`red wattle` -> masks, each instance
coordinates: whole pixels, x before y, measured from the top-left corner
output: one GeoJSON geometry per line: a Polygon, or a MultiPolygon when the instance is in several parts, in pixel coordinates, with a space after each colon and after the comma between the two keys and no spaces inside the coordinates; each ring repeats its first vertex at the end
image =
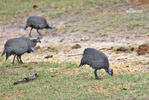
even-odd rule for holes
{"type": "Polygon", "coordinates": [[[113,76],[113,70],[111,68],[111,76],[113,76]]]}

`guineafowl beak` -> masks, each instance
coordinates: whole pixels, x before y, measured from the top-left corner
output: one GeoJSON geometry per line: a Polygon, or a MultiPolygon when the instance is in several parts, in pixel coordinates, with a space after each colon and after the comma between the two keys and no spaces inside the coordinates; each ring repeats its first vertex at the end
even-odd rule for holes
{"type": "Polygon", "coordinates": [[[54,26],[49,26],[49,30],[50,28],[51,30],[55,28],[54,26]]]}

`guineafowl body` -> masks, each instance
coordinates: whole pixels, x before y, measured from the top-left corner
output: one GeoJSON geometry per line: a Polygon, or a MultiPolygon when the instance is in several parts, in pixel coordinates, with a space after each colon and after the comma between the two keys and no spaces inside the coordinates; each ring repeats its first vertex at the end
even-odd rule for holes
{"type": "Polygon", "coordinates": [[[49,25],[46,20],[46,19],[40,16],[30,16],[27,20],[25,28],[24,27],[25,31],[28,27],[32,27],[31,28],[29,35],[31,38],[31,33],[32,29],[36,29],[39,35],[41,35],[41,33],[37,30],[42,29],[49,29],[47,28],[51,29],[55,28],[53,26],[49,26],[49,25]]]}
{"type": "Polygon", "coordinates": [[[18,38],[21,39],[27,42],[28,48],[31,49],[29,48],[33,48],[38,44],[36,43],[41,42],[39,38],[30,40],[29,38],[23,37],[18,38]]]}
{"type": "Polygon", "coordinates": [[[4,52],[3,50],[2,57],[5,53],[6,55],[6,60],[10,57],[8,56],[14,55],[13,62],[11,63],[14,63],[15,58],[17,55],[17,59],[19,63],[23,63],[22,59],[21,58],[22,55],[27,52],[28,53],[33,52],[35,46],[37,42],[41,41],[37,39],[35,42],[35,39],[31,40],[27,38],[23,37],[18,37],[20,38],[15,38],[7,40],[4,47],[4,52]]]}
{"type": "Polygon", "coordinates": [[[112,76],[113,74],[113,70],[109,70],[109,62],[108,58],[105,54],[100,51],[97,50],[93,48],[86,48],[83,53],[83,58],[82,56],[81,62],[79,66],[80,67],[86,64],[93,68],[94,69],[95,69],[94,73],[95,75],[95,79],[98,79],[96,80],[100,79],[97,75],[97,70],[104,69],[105,69],[105,70],[108,74],[112,76]]]}

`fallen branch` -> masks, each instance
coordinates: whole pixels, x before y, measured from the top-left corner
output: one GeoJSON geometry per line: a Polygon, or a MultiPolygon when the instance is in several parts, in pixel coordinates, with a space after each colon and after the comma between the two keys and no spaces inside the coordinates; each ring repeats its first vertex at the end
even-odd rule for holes
{"type": "Polygon", "coordinates": [[[37,73],[33,73],[32,75],[23,79],[24,80],[14,82],[13,85],[18,85],[16,84],[24,83],[28,82],[37,78],[37,73]]]}
{"type": "Polygon", "coordinates": [[[82,54],[76,54],[72,55],[68,55],[67,57],[75,56],[84,55],[82,54]]]}

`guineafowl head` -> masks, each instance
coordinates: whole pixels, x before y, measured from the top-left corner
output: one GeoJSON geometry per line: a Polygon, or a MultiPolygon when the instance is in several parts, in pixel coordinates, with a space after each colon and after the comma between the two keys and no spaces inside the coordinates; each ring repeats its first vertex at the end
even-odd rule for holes
{"type": "Polygon", "coordinates": [[[37,39],[33,39],[32,41],[36,43],[40,42],[41,43],[39,36],[37,39]]]}
{"type": "Polygon", "coordinates": [[[49,29],[51,29],[51,30],[55,28],[54,26],[49,25],[49,29]]]}
{"type": "Polygon", "coordinates": [[[107,73],[112,76],[113,76],[113,69],[109,70],[111,69],[108,69],[107,73]]]}

